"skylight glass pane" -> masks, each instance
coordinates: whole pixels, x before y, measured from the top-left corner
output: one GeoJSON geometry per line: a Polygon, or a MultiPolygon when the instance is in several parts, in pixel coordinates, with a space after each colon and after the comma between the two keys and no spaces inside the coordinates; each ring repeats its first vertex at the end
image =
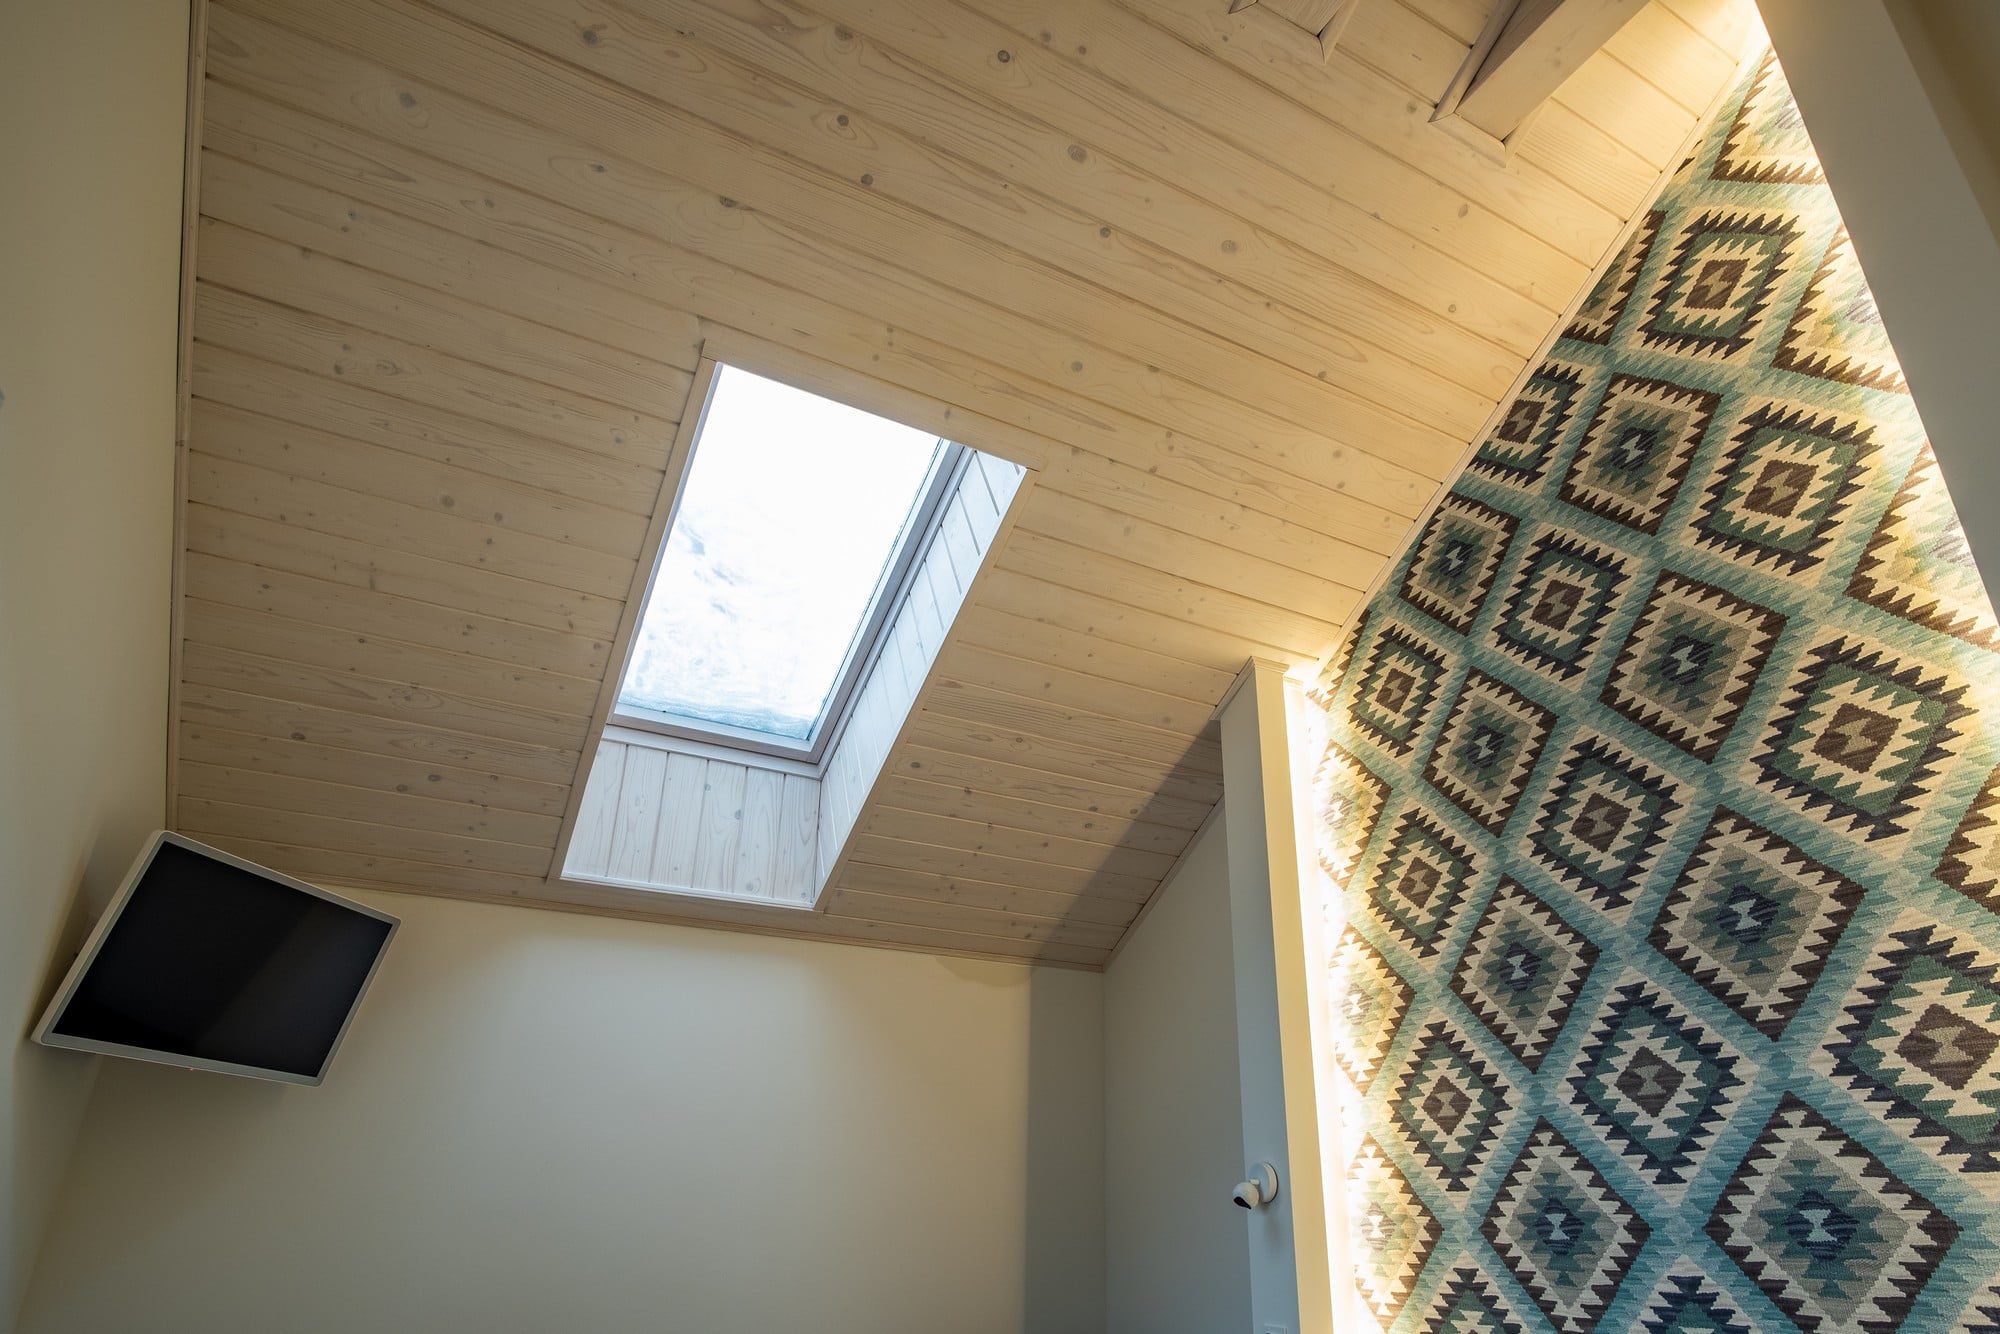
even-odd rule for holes
{"type": "Polygon", "coordinates": [[[837,686],[843,665],[905,536],[943,443],[935,437],[734,368],[721,367],[622,689],[620,704],[757,733],[790,745],[810,742],[837,686]]]}

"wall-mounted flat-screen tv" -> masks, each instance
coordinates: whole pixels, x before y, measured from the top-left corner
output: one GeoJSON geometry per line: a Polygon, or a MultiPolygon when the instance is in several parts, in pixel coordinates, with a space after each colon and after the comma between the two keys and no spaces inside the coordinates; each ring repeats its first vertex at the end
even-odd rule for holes
{"type": "Polygon", "coordinates": [[[173,833],[161,832],[143,850],[43,1016],[34,1036],[43,1044],[299,1084],[320,1084],[398,924],[392,916],[173,833]]]}

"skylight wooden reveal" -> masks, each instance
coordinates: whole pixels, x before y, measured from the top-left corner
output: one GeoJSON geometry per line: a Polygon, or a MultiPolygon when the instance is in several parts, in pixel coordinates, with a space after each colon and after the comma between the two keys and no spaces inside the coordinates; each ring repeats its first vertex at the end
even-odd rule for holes
{"type": "Polygon", "coordinates": [[[565,880],[809,908],[817,894],[816,853],[822,781],[804,765],[797,771],[773,759],[616,727],[608,729],[596,751],[562,875],[565,880]]]}
{"type": "Polygon", "coordinates": [[[562,880],[805,908],[820,902],[893,747],[911,720],[916,700],[948,641],[959,610],[985,567],[1027,473],[1017,464],[967,448],[898,590],[822,764],[812,764],[617,726],[608,727],[596,751],[563,866],[562,880]]]}
{"type": "Polygon", "coordinates": [[[834,881],[863,811],[883,779],[888,756],[912,722],[917,702],[952,636],[960,612],[986,568],[1028,474],[1020,465],[975,451],[919,565],[874,668],[870,671],[826,766],[820,809],[817,864],[822,890],[834,881]]]}

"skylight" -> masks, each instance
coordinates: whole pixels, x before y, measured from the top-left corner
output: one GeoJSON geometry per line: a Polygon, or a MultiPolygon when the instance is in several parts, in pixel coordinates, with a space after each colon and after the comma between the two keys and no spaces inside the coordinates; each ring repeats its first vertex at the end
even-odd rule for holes
{"type": "Polygon", "coordinates": [[[625,718],[770,750],[808,755],[820,744],[883,618],[883,611],[941,487],[952,445],[930,435],[732,367],[720,366],[621,687],[618,709],[625,718]]]}

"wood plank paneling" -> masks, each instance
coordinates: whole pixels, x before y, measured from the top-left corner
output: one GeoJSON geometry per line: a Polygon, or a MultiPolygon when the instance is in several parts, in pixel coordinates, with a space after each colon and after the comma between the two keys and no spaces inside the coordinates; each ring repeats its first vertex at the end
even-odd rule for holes
{"type": "MultiPolygon", "coordinates": [[[[1210,710],[1249,655],[1307,664],[1320,656],[1729,72],[1748,0],[1656,0],[1556,93],[1503,157],[1429,119],[1485,18],[1485,0],[1367,0],[1330,53],[1268,3],[1234,14],[1213,0],[213,0],[203,67],[175,819],[281,869],[328,880],[1074,966],[1098,966],[1221,792],[1210,710]],[[855,744],[814,780],[589,735],[705,347],[1040,469],[1006,528],[1005,473],[973,472],[846,727],[855,744]],[[602,883],[549,878],[558,817],[588,778],[569,855],[602,883]],[[707,882],[755,900],[681,899],[634,888],[707,882]]],[[[1327,6],[1286,0],[1292,20],[1327,6]]]]}
{"type": "Polygon", "coordinates": [[[615,554],[627,552],[645,533],[646,517],[583,502],[554,499],[537,486],[488,479],[449,463],[434,464],[397,449],[387,449],[236,408],[219,400],[204,400],[200,406],[200,430],[204,452],[250,466],[275,469],[369,497],[438,510],[443,515],[532,533],[568,545],[615,554]]]}
{"type": "Polygon", "coordinates": [[[818,887],[812,859],[818,815],[819,780],[762,768],[753,760],[733,761],[677,749],[675,741],[623,732],[605,739],[597,749],[563,873],[571,879],[799,906],[810,904],[818,887]]]}
{"type": "Polygon", "coordinates": [[[619,604],[606,598],[504,574],[475,565],[390,549],[365,540],[322,533],[291,522],[194,502],[183,509],[183,536],[187,551],[397,596],[441,608],[609,641],[616,629],[619,604]]]}
{"type": "Polygon", "coordinates": [[[1122,927],[1131,924],[1140,909],[1138,904],[1090,895],[1074,895],[1027,889],[991,882],[938,876],[896,868],[855,864],[846,882],[850,890],[945,904],[961,902],[974,907],[1071,922],[1085,922],[1122,927]]]}
{"type": "MultiPolygon", "coordinates": [[[[370,713],[370,699],[334,694],[337,703],[326,707],[303,697],[315,694],[316,675],[288,670],[281,664],[205,649],[195,656],[180,689],[182,721],[187,725],[217,725],[248,734],[325,746],[354,753],[369,761],[384,760],[473,772],[502,788],[517,783],[556,786],[566,791],[577,759],[574,752],[448,728],[418,715],[415,700],[399,697],[380,702],[381,713],[370,713]]],[[[393,785],[401,780],[387,766],[375,772],[377,782],[393,785]]]]}
{"type": "MultiPolygon", "coordinates": [[[[311,728],[297,709],[288,711],[297,722],[295,729],[244,730],[207,721],[214,718],[255,728],[259,704],[269,707],[273,701],[245,701],[253,707],[231,707],[231,702],[190,688],[184,698],[179,743],[182,759],[276,777],[306,778],[376,791],[415,795],[561,819],[567,802],[568,786],[485,773],[453,763],[431,762],[306,740],[311,728]]],[[[481,757],[468,750],[449,757],[473,762],[481,757]]],[[[339,734],[335,740],[357,741],[352,735],[339,734]]]]}
{"type": "MultiPolygon", "coordinates": [[[[190,625],[184,655],[181,681],[320,709],[377,734],[383,745],[393,745],[397,726],[452,732],[486,743],[502,743],[484,750],[489,763],[503,756],[535,777],[570,781],[582,746],[584,719],[533,713],[441,689],[283,657],[241,651],[211,642],[190,625]]],[[[286,626],[274,626],[273,641],[289,639],[286,626]]],[[[273,652],[283,652],[282,642],[272,642],[273,652]]]]}
{"type": "Polygon", "coordinates": [[[894,778],[878,792],[880,807],[1001,825],[1015,829],[1051,833],[1068,840],[1089,842],[1116,848],[1138,849],[1177,858],[1189,841],[1189,831],[1168,825],[1109,817],[1100,812],[1087,812],[995,794],[970,787],[894,778]]]}
{"type": "MultiPolygon", "coordinates": [[[[218,79],[256,90],[273,110],[248,109],[260,129],[294,107],[330,118],[341,150],[358,139],[367,161],[348,169],[357,189],[372,189],[386,158],[399,178],[410,169],[394,145],[408,146],[429,159],[400,191],[403,201],[432,175],[463,169],[472,196],[506,222],[505,243],[575,253],[546,239],[584,230],[583,253],[600,255],[666,304],[703,308],[708,319],[792,345],[805,336],[822,356],[849,330],[828,325],[812,293],[856,291],[850,310],[871,318],[890,300],[917,316],[916,328],[954,329],[971,318],[976,336],[950,340],[899,330],[955,362],[969,349],[1007,356],[984,370],[1005,378],[1009,367],[1042,368],[1044,382],[1064,387],[1134,366],[1197,385],[1227,382],[1239,425],[1222,439],[1243,442],[1266,409],[1305,431],[1299,454],[1307,459],[1329,451],[1325,424],[1334,417],[1351,427],[1334,446],[1422,467],[1448,468],[1463,443],[1435,427],[1372,405],[1316,378],[1288,373],[1191,323],[1171,321],[1143,306],[1118,304],[1114,338],[1107,335],[1103,294],[969,235],[893,212],[870,188],[817,177],[728,140],[697,156],[686,138],[663,140],[653,112],[634,110],[652,128],[637,148],[663,164],[657,168],[603,151],[576,158],[594,117],[614,115],[612,107],[591,107],[573,138],[417,82],[266,24],[217,12],[230,47],[214,52],[218,79]],[[1010,320],[981,322],[960,294],[1083,342],[1051,344],[1042,330],[1016,348],[1010,320]],[[756,210],[726,191],[763,182],[768,193],[756,210]],[[665,218],[682,249],[622,236],[652,237],[665,218]],[[774,299],[791,319],[777,324],[747,297],[774,299]],[[774,292],[755,275],[766,272],[794,278],[794,286],[774,292]],[[543,218],[550,200],[563,200],[586,212],[543,218]],[[897,245],[915,226],[923,231],[920,245],[897,245]],[[713,255],[735,256],[741,269],[716,264],[713,255]]],[[[1013,392],[998,418],[1041,430],[1055,412],[1066,426],[1102,421],[1104,404],[1084,413],[1067,397],[1013,392]]],[[[968,406],[1008,382],[953,375],[945,399],[968,406]]],[[[1148,372],[1140,385],[1149,398],[1187,396],[1175,379],[1148,372]]],[[[457,224],[477,232],[486,211],[448,202],[457,224]]],[[[891,359],[878,346],[868,356],[884,365],[891,359]]],[[[314,163],[323,164],[330,154],[310,147],[314,163]]]]}
{"type": "Polygon", "coordinates": [[[517,662],[525,652],[552,671],[581,678],[595,677],[605,670],[608,648],[605,642],[482,615],[444,610],[435,605],[369,589],[287,573],[189,550],[184,585],[189,598],[383,636],[499,664],[517,662]]]}
{"type": "Polygon", "coordinates": [[[212,419],[198,403],[189,473],[190,502],[443,560],[456,557],[477,567],[602,598],[622,597],[618,587],[619,559],[560,541],[412,506],[368,497],[281,470],[246,465],[206,449],[201,430],[212,419]]]}
{"type": "Polygon", "coordinates": [[[853,712],[828,755],[819,808],[816,895],[838,882],[846,850],[929,681],[941,662],[961,610],[983,575],[993,545],[1003,532],[1026,473],[1019,465],[974,452],[954,480],[886,628],[883,649],[861,678],[853,712]]]}
{"type": "MultiPolygon", "coordinates": [[[[446,470],[457,485],[479,485],[490,479],[511,484],[538,500],[537,510],[565,514],[573,501],[589,505],[590,532],[621,524],[613,514],[626,511],[642,519],[661,478],[658,468],[618,462],[603,455],[558,447],[552,442],[509,432],[378,393],[354,383],[317,376],[207,342],[194,348],[194,385],[204,405],[229,405],[259,416],[315,429],[355,444],[380,447],[379,462],[390,452],[409,456],[408,468],[425,462],[446,470]]],[[[322,478],[334,482],[357,474],[348,470],[322,478]]]]}
{"type": "Polygon", "coordinates": [[[1206,818],[1212,803],[1191,799],[1176,799],[1130,785],[1122,786],[1099,775],[1071,779],[1042,768],[1013,765],[957,751],[930,747],[915,738],[898,750],[894,772],[918,780],[948,784],[1003,803],[1017,800],[1122,821],[1133,821],[1181,829],[1191,834],[1206,818]]]}

